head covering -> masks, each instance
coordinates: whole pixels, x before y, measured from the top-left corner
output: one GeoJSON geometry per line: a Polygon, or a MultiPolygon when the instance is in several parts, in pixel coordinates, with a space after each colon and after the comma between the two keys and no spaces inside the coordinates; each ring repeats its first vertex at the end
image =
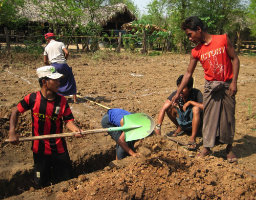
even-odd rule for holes
{"type": "Polygon", "coordinates": [[[63,76],[64,75],[57,72],[56,71],[55,67],[51,66],[44,66],[39,68],[38,68],[36,72],[39,78],[47,77],[51,79],[57,79],[63,76]]]}
{"type": "Polygon", "coordinates": [[[54,33],[47,33],[44,35],[46,40],[47,39],[50,37],[54,37],[55,36],[54,33]]]}

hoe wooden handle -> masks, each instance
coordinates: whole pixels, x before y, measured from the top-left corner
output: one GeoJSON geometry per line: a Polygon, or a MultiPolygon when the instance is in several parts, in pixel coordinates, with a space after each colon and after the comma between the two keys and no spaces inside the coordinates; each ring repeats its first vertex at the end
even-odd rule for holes
{"type": "MultiPolygon", "coordinates": [[[[79,132],[71,132],[69,133],[52,134],[47,135],[33,136],[27,137],[23,137],[19,138],[19,141],[25,141],[40,140],[45,139],[58,138],[67,137],[71,137],[77,134],[79,134],[79,132]]],[[[108,130],[108,128],[104,129],[98,129],[82,131],[81,134],[83,135],[87,134],[96,133],[107,132],[108,130]]],[[[5,142],[12,142],[8,139],[6,139],[5,142]]]]}

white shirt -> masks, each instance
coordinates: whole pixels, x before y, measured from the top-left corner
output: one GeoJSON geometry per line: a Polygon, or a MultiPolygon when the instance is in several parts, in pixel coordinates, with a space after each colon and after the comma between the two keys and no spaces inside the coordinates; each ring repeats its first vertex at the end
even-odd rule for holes
{"type": "Polygon", "coordinates": [[[63,42],[59,42],[52,39],[45,48],[44,53],[45,56],[48,56],[49,62],[52,63],[66,63],[66,60],[64,54],[63,49],[66,48],[63,42]]]}

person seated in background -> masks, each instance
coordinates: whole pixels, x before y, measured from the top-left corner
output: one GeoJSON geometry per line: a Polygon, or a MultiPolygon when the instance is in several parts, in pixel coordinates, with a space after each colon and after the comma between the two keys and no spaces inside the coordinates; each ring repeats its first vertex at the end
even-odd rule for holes
{"type": "MultiPolygon", "coordinates": [[[[116,159],[119,160],[120,160],[128,156],[132,156],[136,157],[138,155],[135,151],[134,149],[134,145],[135,141],[126,142],[125,139],[125,133],[122,131],[111,131],[113,132],[108,132],[112,139],[116,141],[116,159]]],[[[123,126],[124,122],[123,121],[123,117],[126,115],[128,115],[133,114],[125,110],[117,108],[112,108],[114,109],[109,109],[107,112],[103,117],[101,123],[103,128],[118,127],[123,126]]]]}
{"type": "MultiPolygon", "coordinates": [[[[156,134],[161,135],[161,127],[165,114],[166,113],[170,120],[174,123],[177,128],[175,131],[170,132],[167,136],[177,136],[185,132],[191,132],[191,136],[188,143],[188,149],[192,150],[196,150],[196,136],[199,130],[201,122],[202,117],[201,117],[203,109],[203,97],[201,91],[193,87],[193,78],[190,78],[188,83],[179,96],[178,100],[175,102],[172,101],[173,96],[176,94],[177,90],[171,93],[171,94],[166,101],[162,107],[158,115],[157,126],[156,124],[155,130],[156,134]]],[[[183,76],[184,75],[180,75],[176,82],[178,88],[182,80],[183,76]]]]}

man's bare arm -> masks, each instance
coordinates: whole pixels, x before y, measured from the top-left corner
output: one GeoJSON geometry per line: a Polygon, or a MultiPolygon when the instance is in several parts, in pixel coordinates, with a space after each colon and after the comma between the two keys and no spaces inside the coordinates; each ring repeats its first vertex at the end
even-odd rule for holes
{"type": "Polygon", "coordinates": [[[69,51],[65,48],[63,48],[64,56],[67,61],[69,55],[69,51]]]}
{"type": "Polygon", "coordinates": [[[49,60],[47,55],[44,55],[44,63],[45,65],[49,65],[49,63],[50,65],[49,60]]]}
{"type": "Polygon", "coordinates": [[[135,153],[128,145],[125,140],[125,134],[123,131],[117,142],[125,151],[126,152],[130,155],[135,157],[136,155],[137,157],[137,153],[135,153]]]}
{"type": "Polygon", "coordinates": [[[235,50],[228,37],[227,38],[227,52],[232,61],[233,72],[233,76],[232,81],[230,85],[229,90],[231,96],[236,95],[237,91],[237,83],[238,77],[240,66],[240,62],[238,57],[236,53],[235,54],[235,50]]]}

